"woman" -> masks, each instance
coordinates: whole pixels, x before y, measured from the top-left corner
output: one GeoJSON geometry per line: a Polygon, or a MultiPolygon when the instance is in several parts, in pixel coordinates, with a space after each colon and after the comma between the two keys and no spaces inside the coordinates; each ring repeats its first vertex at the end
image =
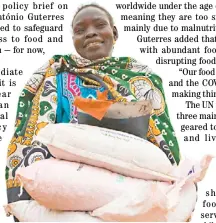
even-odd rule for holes
{"type": "Polygon", "coordinates": [[[73,104],[75,96],[81,96],[85,98],[96,98],[98,90],[102,91],[109,89],[109,98],[113,98],[118,101],[134,101],[147,99],[151,101],[154,110],[150,119],[147,139],[163,150],[173,164],[178,164],[180,159],[178,145],[170,121],[162,87],[162,83],[160,77],[150,72],[146,66],[141,65],[134,59],[127,57],[116,58],[112,56],[113,47],[118,38],[118,32],[116,27],[114,26],[112,17],[105,9],[97,5],[91,4],[82,7],[78,10],[73,19],[72,25],[73,31],[73,41],[76,50],[81,57],[77,57],[73,55],[56,55],[44,66],[35,72],[25,87],[19,99],[15,132],[8,149],[8,160],[6,170],[6,174],[8,193],[8,199],[9,203],[22,199],[30,199],[26,192],[19,194],[20,184],[18,180],[15,180],[15,173],[18,167],[23,166],[27,166],[38,160],[50,158],[51,156],[47,148],[36,141],[34,139],[40,129],[50,123],[77,123],[77,109],[73,104]]]}

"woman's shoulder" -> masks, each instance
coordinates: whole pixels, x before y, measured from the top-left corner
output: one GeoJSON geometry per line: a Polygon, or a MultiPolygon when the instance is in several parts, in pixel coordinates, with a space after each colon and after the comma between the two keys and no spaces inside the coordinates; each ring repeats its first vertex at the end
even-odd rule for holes
{"type": "Polygon", "coordinates": [[[134,70],[139,73],[142,74],[150,79],[152,79],[156,80],[161,83],[162,83],[162,78],[157,74],[147,65],[141,62],[141,61],[134,58],[130,58],[130,63],[132,70],[134,70]]]}

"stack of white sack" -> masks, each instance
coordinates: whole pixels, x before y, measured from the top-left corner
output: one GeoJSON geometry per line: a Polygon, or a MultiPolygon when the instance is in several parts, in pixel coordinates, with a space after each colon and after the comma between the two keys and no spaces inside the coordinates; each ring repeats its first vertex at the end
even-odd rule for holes
{"type": "Polygon", "coordinates": [[[32,200],[22,200],[24,201],[13,202],[15,203],[8,204],[5,208],[6,213],[9,213],[16,217],[20,222],[102,222],[101,220],[91,216],[87,213],[83,212],[61,211],[59,211],[51,210],[41,205],[36,201],[32,200]]]}
{"type": "Polygon", "coordinates": [[[5,208],[7,212],[12,214],[22,221],[33,221],[32,216],[34,216],[34,221],[52,221],[56,217],[56,221],[121,221],[172,222],[176,221],[178,222],[187,221],[191,215],[195,207],[196,201],[196,188],[194,184],[202,179],[211,160],[212,156],[207,156],[199,163],[194,163],[188,160],[183,160],[179,166],[172,166],[165,154],[157,147],[145,140],[129,134],[97,127],[82,125],[55,124],[46,126],[39,134],[37,140],[47,145],[50,152],[56,159],[43,160],[35,163],[25,168],[20,168],[17,172],[17,176],[27,191],[35,201],[21,201],[7,205],[5,208]]]}

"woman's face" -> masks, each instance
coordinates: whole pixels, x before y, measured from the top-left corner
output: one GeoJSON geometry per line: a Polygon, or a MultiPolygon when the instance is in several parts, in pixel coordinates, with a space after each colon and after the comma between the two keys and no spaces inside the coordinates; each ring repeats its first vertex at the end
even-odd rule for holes
{"type": "Polygon", "coordinates": [[[88,7],[81,10],[75,17],[73,21],[73,34],[74,32],[73,38],[75,49],[79,53],[81,57],[91,60],[99,59],[105,57],[111,56],[113,48],[113,43],[117,38],[117,31],[116,27],[112,27],[108,17],[104,11],[95,7],[88,7]]]}

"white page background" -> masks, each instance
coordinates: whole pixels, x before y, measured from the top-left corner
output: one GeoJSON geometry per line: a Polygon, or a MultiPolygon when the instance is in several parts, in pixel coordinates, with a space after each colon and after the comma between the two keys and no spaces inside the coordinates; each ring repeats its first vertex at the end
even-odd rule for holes
{"type": "MultiPolygon", "coordinates": [[[[44,55],[30,54],[14,54],[10,52],[5,52],[0,55],[0,70],[4,67],[14,69],[22,69],[24,73],[23,76],[12,77],[17,81],[17,87],[11,87],[12,94],[8,101],[10,103],[9,120],[1,120],[1,124],[7,124],[8,126],[6,132],[2,134],[3,136],[3,140],[0,144],[0,216],[1,222],[13,222],[12,217],[8,218],[6,217],[2,206],[7,203],[5,179],[5,171],[7,147],[13,134],[13,128],[17,107],[18,97],[26,82],[35,70],[45,63],[50,58],[55,54],[61,54],[74,53],[72,38],[71,23],[72,17],[77,8],[81,4],[92,2],[83,0],[77,1],[56,0],[54,4],[63,3],[68,3],[69,10],[65,10],[65,20],[58,23],[64,23],[64,32],[62,33],[64,37],[64,43],[58,43],[49,44],[45,43],[28,43],[29,45],[37,47],[44,47],[46,54],[44,55]]],[[[172,65],[156,65],[155,61],[160,54],[141,54],[138,47],[144,47],[146,43],[139,43],[135,40],[139,32],[124,32],[123,29],[125,22],[120,20],[120,14],[122,11],[117,10],[114,3],[129,3],[129,0],[103,1],[95,0],[94,2],[98,3],[110,11],[113,17],[119,31],[119,38],[116,43],[113,56],[129,56],[134,57],[141,61],[143,64],[147,64],[150,68],[162,78],[167,102],[172,123],[176,132],[182,155],[196,159],[200,159],[203,155],[208,153],[215,154],[215,142],[184,142],[183,137],[184,133],[180,132],[180,126],[182,123],[189,124],[194,124],[200,120],[177,120],[176,114],[179,110],[185,113],[192,112],[195,112],[185,108],[184,99],[180,98],[173,99],[171,96],[172,90],[176,89],[168,86],[169,80],[178,80],[185,77],[178,71],[179,67],[172,65]]],[[[200,213],[205,211],[210,212],[214,212],[214,208],[202,209],[202,200],[205,199],[205,191],[212,189],[216,190],[216,183],[215,176],[216,162],[213,161],[203,182],[198,184],[198,200],[195,211],[193,215],[192,222],[205,222],[200,219],[200,213]]],[[[33,21],[4,21],[3,24],[12,24],[14,23],[22,26],[28,22],[29,25],[36,23],[33,21]]],[[[3,34],[9,37],[12,35],[18,36],[22,39],[28,33],[11,31],[3,34]]],[[[11,44],[10,39],[8,43],[1,43],[2,48],[12,49],[15,43],[11,44]]],[[[34,11],[35,14],[44,13],[52,14],[53,10],[43,10],[39,11],[34,11]]],[[[176,35],[176,33],[160,33],[159,36],[167,35],[169,36],[176,35]]],[[[22,13],[22,10],[11,10],[10,13],[18,13],[22,13]]],[[[14,1],[8,0],[1,0],[1,3],[11,3],[14,1]]],[[[24,47],[26,43],[17,43],[17,46],[24,47]]],[[[159,48],[163,47],[163,43],[154,44],[159,48]]],[[[175,43],[170,43],[169,46],[176,47],[179,45],[175,43]]],[[[189,1],[198,4],[204,2],[199,0],[200,1],[189,1]]],[[[33,1],[19,1],[19,3],[29,3],[33,1]]],[[[176,11],[172,12],[166,11],[166,13],[178,14],[176,11]]],[[[54,25],[57,23],[48,21],[46,23],[54,25]]],[[[171,1],[164,0],[159,3],[166,3],[171,1]]],[[[214,0],[205,1],[214,4],[214,0]]],[[[214,197],[207,199],[214,201],[214,197]]],[[[152,3],[158,3],[160,2],[155,0],[152,3]]],[[[9,80],[10,77],[5,77],[5,80],[9,80]]],[[[138,22],[142,25],[145,21],[138,22]]],[[[45,20],[42,24],[46,25],[45,20]]],[[[150,33],[150,35],[155,35],[154,33],[150,33]]],[[[171,57],[169,54],[165,57],[171,57]]],[[[38,0],[37,3],[42,2],[38,0]]],[[[216,121],[213,120],[214,125],[216,121]]],[[[208,219],[210,220],[214,221],[214,219],[208,219]]],[[[52,1],[48,0],[47,3],[52,1]]],[[[165,22],[168,24],[171,22],[165,22]]],[[[34,33],[37,35],[40,33],[34,33]]]]}

